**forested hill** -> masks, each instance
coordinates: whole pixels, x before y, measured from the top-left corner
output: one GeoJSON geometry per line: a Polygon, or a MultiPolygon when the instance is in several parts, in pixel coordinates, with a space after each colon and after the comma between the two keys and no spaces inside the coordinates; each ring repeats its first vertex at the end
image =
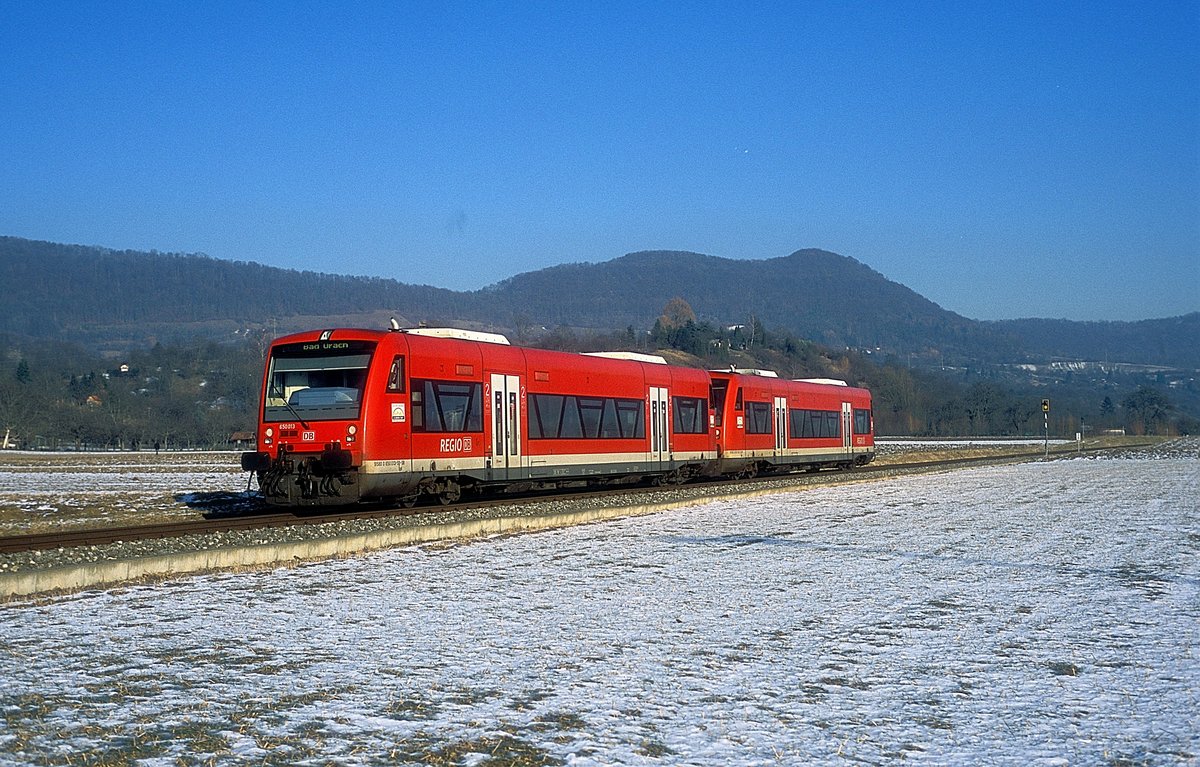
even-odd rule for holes
{"type": "Polygon", "coordinates": [[[224,261],[204,256],[116,250],[0,237],[0,283],[5,290],[0,310],[0,331],[37,337],[90,332],[94,327],[183,325],[219,320],[254,323],[298,315],[326,315],[386,307],[406,306],[418,314],[454,306],[458,294],[448,290],[402,284],[392,280],[342,276],[280,269],[253,263],[224,261]]]}
{"type": "Polygon", "coordinates": [[[903,353],[919,353],[933,349],[958,356],[975,357],[979,352],[1018,353],[1006,335],[948,311],[851,258],[820,250],[803,250],[786,257],[754,261],[726,259],[686,252],[639,252],[598,264],[570,264],[518,275],[488,289],[509,305],[561,325],[585,325],[607,317],[610,325],[644,327],[660,314],[664,301],[675,296],[685,298],[700,320],[717,324],[750,324],[752,320],[828,345],[883,349],[903,353]]]}
{"type": "Polygon", "coordinates": [[[152,339],[193,337],[224,338],[238,329],[263,328],[282,331],[314,326],[353,325],[380,326],[390,313],[407,323],[476,324],[508,331],[535,328],[649,329],[672,297],[685,298],[701,321],[718,326],[753,322],[833,346],[859,347],[902,356],[933,356],[948,364],[957,361],[1022,361],[1029,354],[1200,368],[1200,349],[1194,341],[1200,315],[1135,323],[1086,323],[1040,320],[983,323],[954,314],[853,259],[820,250],[802,250],[785,257],[755,261],[726,259],[686,252],[641,252],[597,264],[569,264],[518,275],[477,292],[459,292],[389,280],[295,271],[193,255],[114,250],[0,237],[0,332],[24,338],[55,338],[105,346],[135,347],[152,339]]]}
{"type": "Polygon", "coordinates": [[[1016,338],[1025,351],[1036,357],[1092,360],[1102,362],[1138,362],[1143,364],[1200,369],[1200,312],[1194,312],[1183,316],[1134,322],[1084,322],[1064,320],[1036,319],[1007,320],[990,323],[998,330],[1016,338]]]}

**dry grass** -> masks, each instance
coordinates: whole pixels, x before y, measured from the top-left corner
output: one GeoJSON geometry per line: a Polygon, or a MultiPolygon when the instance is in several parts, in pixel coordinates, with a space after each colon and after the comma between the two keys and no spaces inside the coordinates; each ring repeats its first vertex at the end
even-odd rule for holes
{"type": "MultiPolygon", "coordinates": [[[[1043,443],[1034,441],[1024,444],[1014,444],[998,441],[992,445],[982,441],[968,445],[948,444],[940,447],[931,440],[910,446],[901,443],[887,445],[881,449],[881,453],[875,460],[875,464],[886,465],[914,462],[947,460],[961,458],[1018,456],[1036,456],[1044,454],[1043,443]]],[[[1152,437],[1104,437],[1087,439],[1082,446],[1084,450],[1107,449],[1144,445],[1164,438],[1152,437]]],[[[1049,444],[1050,456],[1078,453],[1079,446],[1074,441],[1067,443],[1049,444]]]]}

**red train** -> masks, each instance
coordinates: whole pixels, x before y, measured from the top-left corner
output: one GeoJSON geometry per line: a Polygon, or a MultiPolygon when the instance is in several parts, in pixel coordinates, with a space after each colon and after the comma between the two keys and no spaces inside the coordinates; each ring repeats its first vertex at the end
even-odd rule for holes
{"type": "Polygon", "coordinates": [[[764,371],[711,372],[669,365],[660,357],[628,353],[574,354],[511,346],[503,336],[461,330],[420,328],[388,331],[345,329],[304,332],[275,340],[264,372],[257,451],[242,454],[242,469],[255,472],[267,502],[281,506],[334,505],[383,499],[411,504],[428,495],[448,504],[471,491],[528,489],[570,484],[676,483],[700,476],[750,476],[762,472],[851,466],[870,462],[875,456],[870,392],[834,381],[788,381],[764,371]]]}

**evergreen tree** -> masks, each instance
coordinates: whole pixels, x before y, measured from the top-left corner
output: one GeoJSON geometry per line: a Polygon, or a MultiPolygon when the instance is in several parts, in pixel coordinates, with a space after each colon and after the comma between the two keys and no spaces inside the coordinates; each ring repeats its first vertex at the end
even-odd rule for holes
{"type": "Polygon", "coordinates": [[[1111,419],[1115,412],[1115,406],[1111,398],[1106,395],[1103,399],[1100,408],[1100,414],[1106,423],[1111,423],[1111,419]]]}
{"type": "Polygon", "coordinates": [[[1123,400],[1122,404],[1131,420],[1134,431],[1140,434],[1151,434],[1156,426],[1165,420],[1171,404],[1165,395],[1151,387],[1143,385],[1123,400]]]}

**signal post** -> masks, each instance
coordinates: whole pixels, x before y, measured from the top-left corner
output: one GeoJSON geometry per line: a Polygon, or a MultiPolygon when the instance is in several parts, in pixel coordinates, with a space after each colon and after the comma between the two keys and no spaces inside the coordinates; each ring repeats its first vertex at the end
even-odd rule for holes
{"type": "Polygon", "coordinates": [[[1044,416],[1044,454],[1045,458],[1048,458],[1048,415],[1050,411],[1050,401],[1048,398],[1042,400],[1042,409],[1044,416]]]}

